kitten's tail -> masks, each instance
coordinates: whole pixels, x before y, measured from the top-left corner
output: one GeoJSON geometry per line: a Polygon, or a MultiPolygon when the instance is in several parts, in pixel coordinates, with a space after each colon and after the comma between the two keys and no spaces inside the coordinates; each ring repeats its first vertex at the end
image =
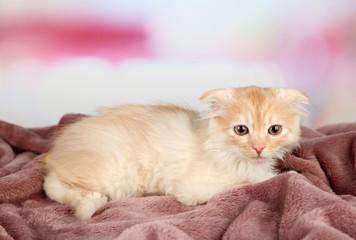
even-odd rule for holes
{"type": "Polygon", "coordinates": [[[63,204],[66,204],[75,207],[75,216],[81,219],[89,219],[95,212],[95,211],[108,202],[108,198],[97,192],[87,190],[79,188],[73,187],[61,181],[53,171],[45,177],[44,182],[44,189],[46,193],[49,198],[63,204]]]}

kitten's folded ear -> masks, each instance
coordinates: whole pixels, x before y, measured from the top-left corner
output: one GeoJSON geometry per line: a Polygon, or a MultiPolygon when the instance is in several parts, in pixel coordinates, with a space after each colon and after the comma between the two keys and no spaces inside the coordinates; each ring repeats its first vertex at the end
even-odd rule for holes
{"type": "Polygon", "coordinates": [[[210,111],[206,114],[205,118],[209,118],[218,116],[223,114],[224,113],[228,103],[231,98],[232,98],[234,91],[233,89],[218,89],[216,90],[209,91],[205,93],[204,93],[200,99],[201,103],[206,104],[210,105],[209,106],[210,111]]]}
{"type": "Polygon", "coordinates": [[[279,89],[279,93],[283,101],[286,101],[291,106],[291,110],[300,115],[303,115],[308,113],[308,111],[306,107],[309,105],[309,100],[305,93],[302,92],[302,91],[295,89],[279,89]]]}

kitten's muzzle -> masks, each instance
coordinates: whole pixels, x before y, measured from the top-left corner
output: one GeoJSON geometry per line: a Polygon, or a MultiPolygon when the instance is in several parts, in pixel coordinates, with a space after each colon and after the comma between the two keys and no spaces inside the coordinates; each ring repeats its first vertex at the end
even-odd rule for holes
{"type": "Polygon", "coordinates": [[[258,145],[256,145],[252,147],[256,152],[258,156],[259,158],[261,154],[264,148],[265,147],[258,145]]]}

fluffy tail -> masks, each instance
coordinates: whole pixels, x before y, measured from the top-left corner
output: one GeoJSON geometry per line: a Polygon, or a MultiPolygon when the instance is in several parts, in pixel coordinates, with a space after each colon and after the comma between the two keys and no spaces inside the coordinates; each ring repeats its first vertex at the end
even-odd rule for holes
{"type": "Polygon", "coordinates": [[[46,193],[49,198],[63,204],[66,204],[75,207],[75,216],[82,220],[89,219],[95,212],[95,211],[108,202],[108,198],[100,193],[79,188],[68,185],[59,180],[57,176],[54,172],[50,172],[44,179],[44,189],[46,193]]]}

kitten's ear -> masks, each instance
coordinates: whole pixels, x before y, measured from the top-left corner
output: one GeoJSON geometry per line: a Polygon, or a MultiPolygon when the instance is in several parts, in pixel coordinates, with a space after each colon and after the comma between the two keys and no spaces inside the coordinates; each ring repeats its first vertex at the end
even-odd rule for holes
{"type": "Polygon", "coordinates": [[[204,93],[200,99],[201,103],[208,104],[210,109],[209,113],[206,117],[210,118],[218,116],[224,113],[228,103],[231,98],[232,98],[233,94],[233,89],[219,89],[210,91],[204,93]]]}
{"type": "Polygon", "coordinates": [[[283,99],[282,100],[287,102],[290,104],[291,108],[291,110],[300,115],[303,115],[309,112],[307,110],[306,108],[309,104],[309,100],[305,93],[302,92],[302,91],[295,89],[279,89],[280,93],[280,95],[283,99]]]}

